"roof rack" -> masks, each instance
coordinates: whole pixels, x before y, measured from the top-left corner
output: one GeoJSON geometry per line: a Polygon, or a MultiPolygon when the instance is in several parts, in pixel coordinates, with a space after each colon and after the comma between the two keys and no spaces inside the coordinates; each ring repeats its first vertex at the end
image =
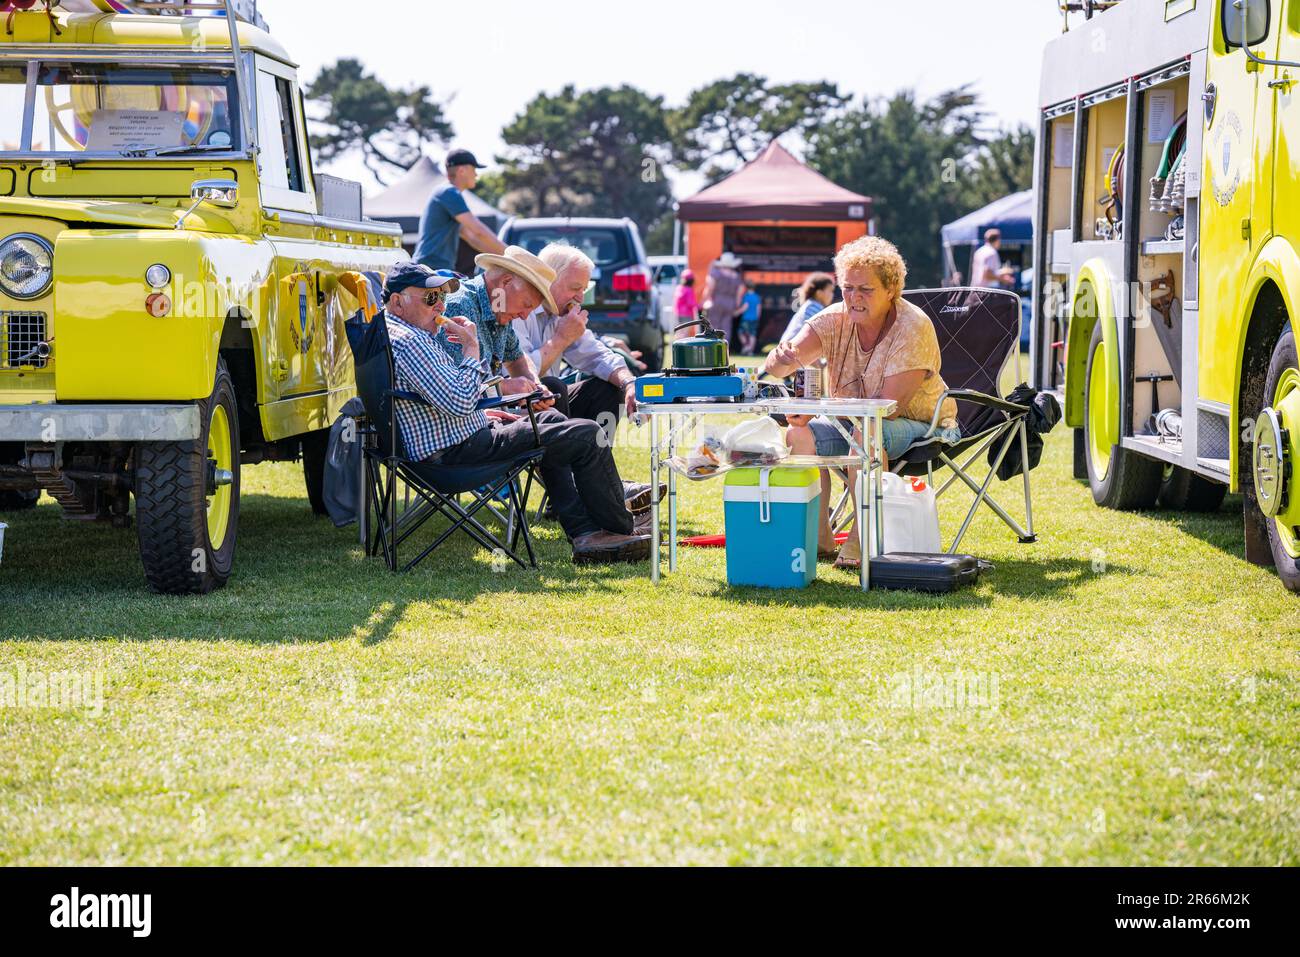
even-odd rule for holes
{"type": "Polygon", "coordinates": [[[257,0],[232,0],[228,3],[216,0],[150,0],[91,0],[91,5],[100,11],[107,12],[183,16],[189,17],[208,12],[212,15],[230,16],[231,11],[236,18],[265,30],[267,26],[257,9],[257,0]]]}

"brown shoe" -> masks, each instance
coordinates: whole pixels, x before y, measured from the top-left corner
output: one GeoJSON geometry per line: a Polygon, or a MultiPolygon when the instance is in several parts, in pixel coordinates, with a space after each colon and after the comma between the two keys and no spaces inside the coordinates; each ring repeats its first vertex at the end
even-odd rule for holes
{"type": "Polygon", "coordinates": [[[634,524],[633,535],[650,535],[652,527],[652,514],[649,509],[634,516],[634,524]]]}
{"type": "Polygon", "coordinates": [[[650,538],[649,534],[638,534],[626,535],[601,530],[582,535],[573,540],[573,560],[575,564],[600,563],[633,562],[646,558],[649,554],[650,538]]]}

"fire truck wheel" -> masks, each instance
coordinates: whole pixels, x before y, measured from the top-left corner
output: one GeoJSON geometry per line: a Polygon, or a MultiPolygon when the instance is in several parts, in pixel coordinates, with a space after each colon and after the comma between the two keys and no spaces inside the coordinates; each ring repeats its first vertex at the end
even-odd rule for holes
{"type": "MultiPolygon", "coordinates": [[[[1279,427],[1283,448],[1278,450],[1283,459],[1277,470],[1281,476],[1280,505],[1267,525],[1269,541],[1276,569],[1283,583],[1289,590],[1300,592],[1300,504],[1295,501],[1297,495],[1295,454],[1300,431],[1300,368],[1294,335],[1289,325],[1279,337],[1271,358],[1265,384],[1264,395],[1279,427]]],[[[1251,464],[1256,470],[1254,487],[1258,496],[1261,480],[1258,470],[1258,456],[1252,456],[1257,460],[1251,464]]],[[[1262,439],[1261,425],[1257,424],[1255,431],[1256,447],[1262,439]]]]}
{"type": "Polygon", "coordinates": [[[35,507],[40,497],[39,489],[31,490],[10,490],[0,491],[0,512],[7,512],[27,510],[35,507]]]}
{"type": "Polygon", "coordinates": [[[317,515],[327,515],[327,510],[325,506],[323,489],[328,442],[330,429],[322,429],[303,435],[301,441],[303,471],[308,498],[313,513],[317,515]]]}
{"type": "Polygon", "coordinates": [[[197,440],[137,444],[135,452],[135,496],[139,547],[147,581],[152,590],[168,594],[207,593],[225,583],[232,569],[238,520],[240,479],[238,415],[234,388],[223,358],[219,360],[212,394],[198,403],[203,431],[197,440]]]}
{"type": "Polygon", "coordinates": [[[1194,512],[1210,512],[1219,510],[1227,491],[1227,485],[1207,480],[1186,469],[1176,466],[1166,466],[1159,492],[1159,502],[1162,507],[1174,510],[1194,512]]]}
{"type": "Polygon", "coordinates": [[[1106,427],[1107,415],[1116,413],[1119,397],[1111,394],[1107,384],[1105,347],[1100,322],[1093,330],[1088,356],[1084,407],[1085,431],[1084,445],[1088,480],[1095,501],[1098,505],[1119,510],[1138,510],[1152,507],[1159,492],[1163,470],[1161,463],[1110,443],[1106,427]]]}

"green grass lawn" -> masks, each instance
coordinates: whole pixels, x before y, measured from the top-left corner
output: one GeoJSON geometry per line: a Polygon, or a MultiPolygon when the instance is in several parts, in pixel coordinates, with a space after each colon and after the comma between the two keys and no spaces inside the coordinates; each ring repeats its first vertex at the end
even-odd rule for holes
{"type": "MultiPolygon", "coordinates": [[[[247,469],[235,578],[209,597],[156,597],[144,591],[133,534],[62,521],[54,504],[11,517],[0,573],[0,675],[95,670],[103,676],[103,708],[0,707],[0,864],[469,863],[1300,864],[1300,668],[1296,601],[1269,572],[1243,562],[1238,500],[1211,516],[1103,512],[1069,475],[1069,433],[1057,430],[1035,475],[1038,545],[1022,546],[986,511],[964,544],[997,566],[976,588],[950,596],[858,591],[853,575],[822,565],[818,582],[798,593],[728,588],[722,551],[686,551],[678,573],[651,587],[645,565],[575,569],[556,525],[539,526],[541,571],[499,570],[463,537],[410,574],[394,575],[362,555],[354,532],[311,517],[295,464],[266,464],[247,469]],[[962,700],[932,692],[959,681],[979,692],[962,700]]],[[[709,482],[684,488],[684,533],[721,531],[720,486],[709,482]]],[[[644,476],[646,451],[625,446],[618,454],[625,475],[644,476]]],[[[957,492],[943,513],[949,534],[968,498],[957,492]]],[[[1009,508],[1019,501],[1013,483],[999,493],[1009,508]]]]}

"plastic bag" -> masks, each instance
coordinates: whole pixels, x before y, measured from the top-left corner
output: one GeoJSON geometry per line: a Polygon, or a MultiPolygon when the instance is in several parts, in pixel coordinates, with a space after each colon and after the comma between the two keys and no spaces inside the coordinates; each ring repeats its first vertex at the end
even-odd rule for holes
{"type": "Polygon", "coordinates": [[[684,460],[685,474],[692,478],[714,475],[725,461],[725,452],[722,438],[711,430],[703,432],[698,442],[684,460]]]}
{"type": "Polygon", "coordinates": [[[790,454],[780,426],[769,417],[760,417],[743,422],[729,430],[723,437],[722,443],[732,464],[767,465],[778,463],[790,454]]]}

